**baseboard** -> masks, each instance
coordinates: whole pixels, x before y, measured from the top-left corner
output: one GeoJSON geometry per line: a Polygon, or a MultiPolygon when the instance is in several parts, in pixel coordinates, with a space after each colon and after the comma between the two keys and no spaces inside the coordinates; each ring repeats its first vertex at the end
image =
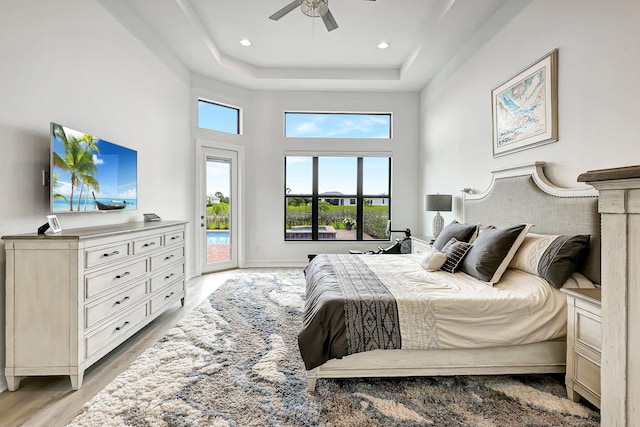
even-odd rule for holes
{"type": "Polygon", "coordinates": [[[4,392],[8,390],[8,385],[6,381],[6,378],[4,374],[4,369],[0,370],[0,393],[4,392]]]}
{"type": "Polygon", "coordinates": [[[299,258],[294,260],[282,260],[264,261],[266,260],[258,261],[246,261],[243,268],[299,268],[303,269],[307,265],[308,261],[301,261],[299,258]]]}

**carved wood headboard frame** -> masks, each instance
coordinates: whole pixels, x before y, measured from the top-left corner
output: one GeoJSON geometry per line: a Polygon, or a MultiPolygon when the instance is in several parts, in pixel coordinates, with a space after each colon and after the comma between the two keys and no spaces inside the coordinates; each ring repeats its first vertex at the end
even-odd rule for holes
{"type": "Polygon", "coordinates": [[[528,223],[535,224],[531,231],[540,234],[587,234],[591,235],[589,255],[580,272],[595,283],[600,283],[600,216],[597,209],[598,193],[594,188],[565,188],[554,185],[544,176],[545,161],[493,171],[492,181],[487,190],[477,194],[468,189],[463,189],[463,221],[469,223],[477,223],[499,227],[508,226],[520,223],[528,223]]]}

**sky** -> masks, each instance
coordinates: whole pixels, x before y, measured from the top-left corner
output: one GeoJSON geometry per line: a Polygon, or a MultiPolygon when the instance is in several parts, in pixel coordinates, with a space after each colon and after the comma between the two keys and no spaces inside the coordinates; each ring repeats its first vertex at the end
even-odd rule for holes
{"type": "Polygon", "coordinates": [[[213,196],[217,192],[221,192],[226,197],[230,197],[230,163],[222,161],[208,160],[206,168],[206,192],[207,196],[213,196]]]}
{"type": "MultiPolygon", "coordinates": [[[[319,162],[319,193],[337,191],[344,194],[355,195],[357,191],[356,185],[357,177],[357,157],[320,157],[319,162]]],[[[312,194],[312,157],[306,156],[287,156],[286,175],[286,187],[291,189],[290,194],[312,194]]],[[[389,170],[387,157],[366,157],[364,161],[364,168],[363,172],[364,178],[363,193],[367,195],[389,194],[389,170]]]]}
{"type": "Polygon", "coordinates": [[[357,114],[335,113],[285,113],[285,137],[334,138],[365,138],[386,139],[390,138],[391,120],[391,114],[357,114]]]}

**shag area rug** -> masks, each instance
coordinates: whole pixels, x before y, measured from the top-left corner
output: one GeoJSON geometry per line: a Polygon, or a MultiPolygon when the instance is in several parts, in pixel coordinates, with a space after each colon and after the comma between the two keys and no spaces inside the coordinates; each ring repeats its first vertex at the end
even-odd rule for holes
{"type": "Polygon", "coordinates": [[[286,274],[238,273],[189,314],[152,347],[143,353],[132,365],[85,405],[82,412],[69,425],[76,426],[500,426],[599,426],[598,413],[567,398],[561,375],[427,377],[423,378],[318,380],[315,393],[307,393],[305,371],[297,346],[297,333],[301,324],[304,302],[304,279],[302,274],[286,274]]]}

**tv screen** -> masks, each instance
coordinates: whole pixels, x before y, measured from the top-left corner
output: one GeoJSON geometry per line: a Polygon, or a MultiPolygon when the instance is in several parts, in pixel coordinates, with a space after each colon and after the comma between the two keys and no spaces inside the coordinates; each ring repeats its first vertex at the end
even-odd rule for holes
{"type": "Polygon", "coordinates": [[[137,151],[105,141],[94,136],[51,122],[51,163],[50,167],[51,213],[84,212],[101,212],[131,210],[137,210],[137,151]]]}

